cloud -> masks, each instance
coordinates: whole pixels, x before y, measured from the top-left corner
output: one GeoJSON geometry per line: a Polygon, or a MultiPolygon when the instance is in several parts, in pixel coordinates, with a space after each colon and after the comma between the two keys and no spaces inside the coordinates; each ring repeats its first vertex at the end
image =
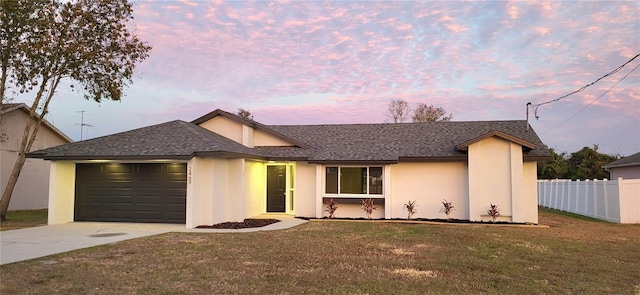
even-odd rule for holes
{"type": "MultiPolygon", "coordinates": [[[[637,5],[615,1],[583,2],[486,2],[428,1],[369,2],[365,4],[351,1],[232,2],[184,1],[136,2],[134,7],[135,25],[139,37],[154,46],[150,57],[138,67],[138,75],[144,82],[136,81],[129,91],[154,106],[140,111],[145,119],[183,117],[194,118],[215,108],[234,110],[240,106],[252,110],[260,121],[291,123],[382,122],[387,102],[393,98],[402,98],[412,103],[425,102],[444,107],[452,112],[455,120],[474,120],[524,117],[524,105],[529,101],[536,103],[556,98],[587,84],[638,54],[638,34],[640,27],[637,5]]],[[[591,106],[591,113],[630,122],[632,116],[639,117],[640,92],[637,87],[640,77],[635,72],[591,106]]],[[[640,62],[637,61],[611,79],[591,88],[589,92],[541,108],[542,118],[536,126],[549,129],[599,95],[640,62]]],[[[553,142],[581,124],[564,124],[547,139],[553,142]]]]}

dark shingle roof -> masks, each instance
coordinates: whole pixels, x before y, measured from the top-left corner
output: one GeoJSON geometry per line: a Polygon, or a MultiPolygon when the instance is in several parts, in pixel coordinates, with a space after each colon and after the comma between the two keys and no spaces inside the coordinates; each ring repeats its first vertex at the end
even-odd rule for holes
{"type": "Polygon", "coordinates": [[[463,122],[450,121],[446,122],[379,124],[312,125],[284,125],[268,126],[273,130],[286,136],[296,138],[313,147],[308,159],[312,162],[319,161],[398,161],[403,159],[408,160],[457,160],[466,160],[466,152],[455,149],[458,145],[494,131],[498,131],[505,134],[530,143],[535,149],[525,151],[525,157],[531,160],[543,159],[550,156],[549,151],[532,129],[526,133],[526,121],[485,121],[463,122]]]}
{"type": "Polygon", "coordinates": [[[640,152],[637,153],[620,159],[619,159],[608,164],[603,166],[603,167],[608,169],[611,168],[623,167],[632,166],[640,166],[640,152]]]}
{"type": "Polygon", "coordinates": [[[249,148],[198,126],[184,121],[177,120],[169,122],[88,140],[41,150],[29,154],[29,156],[47,159],[74,159],[78,160],[103,159],[188,159],[199,153],[210,155],[227,156],[225,157],[244,156],[255,157],[254,152],[249,148]]]}
{"type": "Polygon", "coordinates": [[[28,156],[49,159],[74,159],[78,160],[101,159],[189,159],[195,155],[225,157],[243,157],[270,160],[296,160],[327,163],[331,162],[352,163],[366,162],[393,163],[400,161],[465,161],[467,157],[466,146],[485,136],[498,136],[518,143],[523,146],[525,160],[534,161],[548,159],[551,154],[532,129],[526,133],[526,121],[491,121],[376,124],[308,125],[265,125],[218,110],[208,114],[190,123],[182,121],[174,121],[80,142],[34,152],[28,156]],[[295,146],[261,146],[250,148],[207,130],[197,125],[218,115],[222,115],[259,129],[291,142],[295,146]]]}

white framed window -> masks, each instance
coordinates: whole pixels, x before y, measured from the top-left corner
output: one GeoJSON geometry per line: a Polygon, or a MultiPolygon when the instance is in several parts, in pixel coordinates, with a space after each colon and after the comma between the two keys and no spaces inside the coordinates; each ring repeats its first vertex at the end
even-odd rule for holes
{"type": "Polygon", "coordinates": [[[325,169],[325,194],[340,195],[383,195],[383,167],[379,166],[327,166],[325,169]]]}

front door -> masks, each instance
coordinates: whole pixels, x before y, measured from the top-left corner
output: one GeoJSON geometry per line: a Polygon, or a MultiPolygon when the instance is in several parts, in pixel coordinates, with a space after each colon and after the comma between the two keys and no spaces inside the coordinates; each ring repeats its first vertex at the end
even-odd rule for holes
{"type": "Polygon", "coordinates": [[[278,165],[276,166],[267,166],[267,212],[285,212],[286,208],[286,165],[278,165]]]}

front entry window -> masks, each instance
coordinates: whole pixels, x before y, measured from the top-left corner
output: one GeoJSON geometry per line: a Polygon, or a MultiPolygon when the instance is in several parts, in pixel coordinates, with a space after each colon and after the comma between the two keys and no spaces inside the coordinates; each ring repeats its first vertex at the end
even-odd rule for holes
{"type": "Polygon", "coordinates": [[[383,190],[382,185],[382,167],[326,167],[325,190],[325,194],[377,194],[381,195],[383,190]]]}

